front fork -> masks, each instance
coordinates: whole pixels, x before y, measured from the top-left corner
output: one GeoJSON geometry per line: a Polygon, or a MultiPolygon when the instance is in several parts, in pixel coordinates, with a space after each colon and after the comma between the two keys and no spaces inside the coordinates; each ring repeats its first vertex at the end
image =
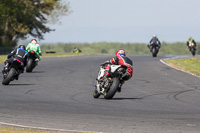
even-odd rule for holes
{"type": "Polygon", "coordinates": [[[9,69],[9,63],[7,62],[5,62],[4,69],[3,67],[2,74],[3,79],[5,77],[5,73],[7,73],[9,69]]]}

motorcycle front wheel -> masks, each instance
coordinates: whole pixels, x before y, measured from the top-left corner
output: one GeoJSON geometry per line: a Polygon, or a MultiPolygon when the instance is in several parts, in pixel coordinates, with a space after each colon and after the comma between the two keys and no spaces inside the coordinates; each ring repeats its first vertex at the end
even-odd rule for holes
{"type": "Polygon", "coordinates": [[[156,48],[153,48],[152,51],[152,55],[153,57],[157,57],[157,52],[156,48]]]}
{"type": "Polygon", "coordinates": [[[195,56],[195,49],[193,47],[191,50],[192,55],[195,56]]]}
{"type": "Polygon", "coordinates": [[[98,93],[98,92],[95,86],[95,92],[94,90],[93,97],[96,98],[100,98],[98,97],[102,94],[98,93]]]}

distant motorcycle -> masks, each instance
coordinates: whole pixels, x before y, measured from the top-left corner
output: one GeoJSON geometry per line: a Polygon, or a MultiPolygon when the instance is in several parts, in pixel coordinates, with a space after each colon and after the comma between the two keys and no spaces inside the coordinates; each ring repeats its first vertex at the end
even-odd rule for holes
{"type": "Polygon", "coordinates": [[[100,95],[104,95],[104,98],[107,99],[112,99],[116,92],[118,91],[119,87],[121,87],[122,84],[120,82],[123,78],[124,77],[128,74],[127,69],[128,69],[127,66],[123,65],[111,65],[111,72],[109,77],[108,78],[104,78],[105,69],[104,67],[106,66],[100,66],[100,69],[98,74],[97,81],[93,95],[94,98],[99,98],[100,95]],[[104,80],[101,80],[102,79],[104,80]]]}
{"type": "Polygon", "coordinates": [[[20,69],[18,69],[24,65],[23,62],[20,61],[20,60],[13,58],[10,64],[5,68],[4,66],[4,70],[2,72],[3,79],[2,83],[3,85],[7,85],[12,81],[15,79],[19,78],[18,77],[21,73],[20,69]]]}
{"type": "Polygon", "coordinates": [[[34,51],[30,51],[29,53],[28,51],[28,61],[26,67],[26,72],[32,72],[33,70],[36,66],[36,53],[34,51]]]}
{"type": "Polygon", "coordinates": [[[195,55],[196,49],[194,44],[191,40],[189,43],[189,47],[188,47],[191,52],[194,57],[195,55]]]}
{"type": "Polygon", "coordinates": [[[157,57],[157,55],[159,51],[159,46],[158,45],[154,43],[154,44],[151,45],[151,49],[152,51],[151,50],[152,54],[153,57],[157,57]]]}

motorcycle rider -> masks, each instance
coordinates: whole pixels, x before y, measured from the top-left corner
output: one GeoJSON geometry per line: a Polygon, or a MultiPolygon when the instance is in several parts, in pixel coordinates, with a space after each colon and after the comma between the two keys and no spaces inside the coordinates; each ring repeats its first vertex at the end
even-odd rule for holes
{"type": "Polygon", "coordinates": [[[189,49],[190,50],[191,50],[189,44],[190,42],[194,43],[194,48],[196,51],[196,44],[195,40],[191,37],[190,36],[187,42],[187,45],[189,49]]]}
{"type": "Polygon", "coordinates": [[[121,85],[118,89],[118,92],[121,92],[121,87],[125,82],[125,81],[129,80],[132,76],[132,72],[133,70],[132,66],[133,64],[131,60],[127,57],[126,58],[126,54],[124,50],[118,50],[116,53],[116,57],[112,58],[112,59],[101,64],[103,66],[105,66],[105,70],[104,77],[101,79],[99,80],[104,80],[108,78],[106,77],[109,77],[111,69],[111,64],[118,65],[125,65],[127,68],[127,72],[128,72],[126,76],[123,78],[124,79],[120,81],[121,85]]]}
{"type": "Polygon", "coordinates": [[[75,47],[74,46],[73,53],[77,53],[75,54],[82,52],[79,48],[75,47]]]}
{"type": "Polygon", "coordinates": [[[155,34],[154,34],[148,45],[148,47],[150,50],[151,52],[152,50],[152,45],[154,44],[158,46],[158,50],[161,46],[161,44],[159,40],[155,34]]]}
{"type": "Polygon", "coordinates": [[[42,60],[41,59],[40,55],[41,56],[42,55],[41,52],[40,45],[38,44],[36,39],[32,39],[31,43],[28,44],[26,48],[26,50],[27,52],[32,51],[34,51],[36,54],[36,58],[35,62],[36,60],[36,65],[38,65],[38,61],[42,60]]]}
{"type": "MultiPolygon", "coordinates": [[[[26,47],[24,45],[20,45],[19,47],[14,49],[7,57],[7,60],[3,63],[5,64],[5,68],[4,68],[3,72],[7,71],[8,69],[9,64],[12,62],[13,58],[17,59],[21,61],[21,67],[20,65],[19,69],[22,74],[24,71],[24,67],[26,66],[28,57],[28,53],[26,51],[26,47]]],[[[18,77],[20,73],[15,77],[17,81],[18,79],[18,77]]]]}

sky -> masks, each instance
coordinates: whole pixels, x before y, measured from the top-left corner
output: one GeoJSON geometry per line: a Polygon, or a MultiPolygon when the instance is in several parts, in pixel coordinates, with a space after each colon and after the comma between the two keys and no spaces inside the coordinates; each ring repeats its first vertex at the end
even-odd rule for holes
{"type": "Polygon", "coordinates": [[[200,4],[200,0],[62,0],[66,2],[69,2],[72,13],[70,15],[62,17],[60,20],[62,24],[48,25],[52,28],[56,30],[46,34],[45,33],[44,40],[40,40],[41,43],[59,43],[57,42],[66,43],[70,42],[73,43],[82,43],[86,42],[90,43],[95,42],[100,42],[104,41],[109,42],[115,42],[132,43],[136,42],[143,43],[148,43],[154,34],[156,34],[160,41],[171,42],[185,42],[191,35],[196,41],[200,41],[200,10],[199,6],[200,4]]]}

